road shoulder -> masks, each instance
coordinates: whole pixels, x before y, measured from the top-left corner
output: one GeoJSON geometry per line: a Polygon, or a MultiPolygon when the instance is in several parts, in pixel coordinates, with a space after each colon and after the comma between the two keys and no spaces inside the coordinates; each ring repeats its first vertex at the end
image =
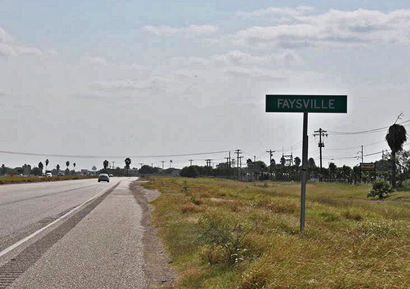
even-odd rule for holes
{"type": "Polygon", "coordinates": [[[157,191],[145,189],[140,185],[141,181],[135,181],[130,184],[130,188],[136,200],[142,209],[142,215],[141,224],[144,228],[143,242],[145,265],[145,271],[150,281],[150,288],[156,289],[159,288],[163,289],[170,288],[174,288],[174,282],[176,278],[176,274],[171,269],[169,265],[171,262],[167,254],[164,246],[158,236],[156,228],[152,224],[152,215],[151,213],[154,208],[149,204],[159,197],[160,193],[157,191]]]}

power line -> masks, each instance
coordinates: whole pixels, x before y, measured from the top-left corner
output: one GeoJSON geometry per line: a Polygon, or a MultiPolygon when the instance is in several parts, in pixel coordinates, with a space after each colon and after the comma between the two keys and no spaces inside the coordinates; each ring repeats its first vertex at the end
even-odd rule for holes
{"type": "MultiPolygon", "coordinates": [[[[330,148],[328,146],[326,150],[335,151],[343,151],[357,149],[361,146],[360,145],[356,145],[356,146],[341,148],[343,147],[337,148],[330,148]]],[[[387,142],[384,139],[383,141],[375,142],[374,143],[364,144],[366,146],[370,146],[383,143],[387,142]]]]}
{"type": "MultiPolygon", "coordinates": [[[[331,131],[331,130],[328,132],[334,135],[354,135],[361,134],[374,133],[384,131],[384,130],[389,128],[391,126],[387,126],[385,127],[377,128],[365,130],[348,132],[344,131],[331,131]]],[[[408,126],[406,123],[410,123],[410,119],[400,123],[401,125],[408,126]]]]}
{"type": "Polygon", "coordinates": [[[107,158],[111,158],[115,159],[128,157],[135,158],[149,158],[172,157],[194,156],[203,155],[207,155],[225,153],[229,152],[228,150],[224,151],[201,152],[196,153],[176,154],[154,155],[126,155],[120,156],[110,155],[112,156],[104,155],[105,156],[99,155],[83,155],[61,154],[54,154],[42,153],[24,152],[12,151],[0,150],[0,153],[4,154],[19,155],[33,156],[50,157],[54,157],[75,158],[92,159],[107,158]]]}

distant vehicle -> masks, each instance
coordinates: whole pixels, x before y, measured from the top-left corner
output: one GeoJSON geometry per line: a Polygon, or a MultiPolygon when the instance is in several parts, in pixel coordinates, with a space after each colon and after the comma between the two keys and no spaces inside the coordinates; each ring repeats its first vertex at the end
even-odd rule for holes
{"type": "Polygon", "coordinates": [[[48,172],[44,175],[47,177],[52,177],[52,173],[50,172],[48,172]]]}
{"type": "Polygon", "coordinates": [[[64,176],[65,175],[64,172],[58,172],[58,176],[64,176]]]}
{"type": "Polygon", "coordinates": [[[109,174],[109,177],[113,177],[113,174],[109,174]]]}
{"type": "Polygon", "coordinates": [[[103,174],[99,174],[98,178],[98,182],[105,181],[109,182],[110,181],[109,176],[108,174],[104,173],[103,174]]]}

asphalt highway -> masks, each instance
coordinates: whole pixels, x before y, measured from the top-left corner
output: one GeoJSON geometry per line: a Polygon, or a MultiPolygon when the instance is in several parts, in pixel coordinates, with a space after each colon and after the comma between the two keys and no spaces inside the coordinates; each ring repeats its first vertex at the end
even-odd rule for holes
{"type": "MultiPolygon", "coordinates": [[[[136,178],[111,178],[111,183],[97,183],[96,179],[45,183],[0,186],[0,196],[1,240],[3,240],[3,248],[10,245],[11,240],[16,241],[44,226],[78,205],[83,205],[54,224],[39,237],[26,242],[25,248],[9,260],[3,260],[0,269],[0,288],[147,288],[148,283],[144,269],[144,257],[142,239],[144,229],[141,225],[142,211],[129,188],[129,184],[136,178]]],[[[13,253],[7,253],[3,258],[13,253]]]]}
{"type": "Polygon", "coordinates": [[[0,250],[3,249],[16,239],[28,234],[50,222],[63,213],[87,200],[100,191],[108,187],[117,179],[113,177],[110,183],[98,183],[96,179],[77,180],[56,182],[52,182],[25,184],[1,185],[0,188],[0,250]]]}

